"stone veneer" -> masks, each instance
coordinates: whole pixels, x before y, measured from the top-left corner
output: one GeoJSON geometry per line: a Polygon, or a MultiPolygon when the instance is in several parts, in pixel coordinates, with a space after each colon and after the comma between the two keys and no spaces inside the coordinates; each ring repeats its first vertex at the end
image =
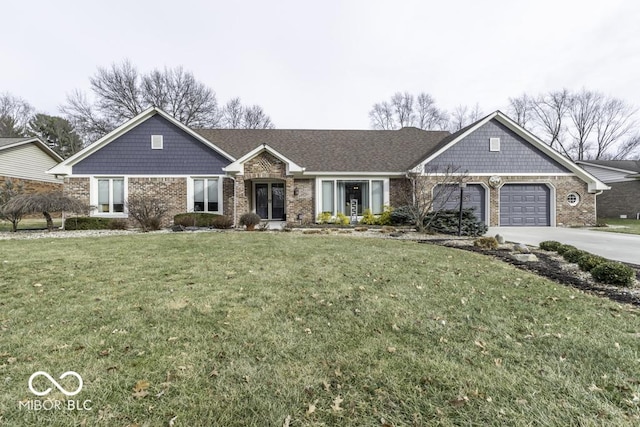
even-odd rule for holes
{"type": "MultiPolygon", "coordinates": [[[[579,226],[592,225],[596,223],[595,211],[596,195],[587,192],[587,184],[575,176],[548,176],[542,177],[520,176],[501,176],[502,184],[511,183],[544,183],[552,186],[555,190],[556,226],[579,226]],[[567,195],[573,191],[581,197],[577,206],[570,206],[567,201],[567,195]]],[[[472,176],[467,179],[469,183],[483,183],[489,192],[490,226],[499,226],[499,188],[492,188],[489,184],[489,176],[472,176]]],[[[390,179],[390,201],[392,206],[396,207],[406,204],[405,200],[411,200],[407,179],[390,179]]],[[[432,185],[438,183],[435,178],[427,177],[426,181],[433,181],[432,185]]],[[[430,192],[430,188],[426,187],[426,191],[430,192]]]]}

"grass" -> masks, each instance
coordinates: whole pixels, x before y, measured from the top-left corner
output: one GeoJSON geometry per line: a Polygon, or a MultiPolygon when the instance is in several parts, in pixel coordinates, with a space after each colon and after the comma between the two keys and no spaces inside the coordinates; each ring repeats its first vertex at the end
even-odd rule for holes
{"type": "MultiPolygon", "coordinates": [[[[25,218],[21,220],[18,224],[18,230],[33,229],[47,229],[45,217],[38,216],[37,218],[25,218]]],[[[8,231],[12,231],[12,226],[11,222],[4,220],[0,220],[0,232],[8,231]]],[[[55,218],[54,216],[53,221],[55,227],[61,227],[61,218],[55,218]]]]}
{"type": "Polygon", "coordinates": [[[604,219],[599,219],[598,222],[608,224],[606,225],[620,226],[619,228],[617,227],[613,228],[603,227],[594,228],[594,230],[618,233],[636,234],[640,234],[640,221],[635,219],[606,218],[604,219]]]}
{"type": "MultiPolygon", "coordinates": [[[[640,414],[639,310],[561,286],[481,255],[425,244],[344,236],[311,236],[294,233],[231,233],[157,234],[95,238],[0,241],[0,425],[42,425],[169,426],[237,426],[330,425],[352,426],[463,425],[637,425],[640,414]],[[37,399],[27,388],[29,376],[40,369],[57,378],[65,371],[76,370],[85,381],[81,393],[69,399],[90,400],[91,411],[58,410],[38,411],[21,408],[18,402],[37,399]]],[[[33,383],[41,390],[52,385],[42,378],[33,383]]],[[[65,400],[65,396],[54,388],[49,399],[65,400]]],[[[66,378],[60,384],[71,390],[77,385],[66,378]]]]}

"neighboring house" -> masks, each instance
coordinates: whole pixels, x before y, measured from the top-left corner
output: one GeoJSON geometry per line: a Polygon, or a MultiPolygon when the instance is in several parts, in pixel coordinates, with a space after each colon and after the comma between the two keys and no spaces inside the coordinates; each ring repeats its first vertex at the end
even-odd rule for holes
{"type": "Polygon", "coordinates": [[[546,226],[595,224],[595,194],[609,187],[555,151],[500,112],[495,112],[453,135],[442,131],[425,131],[414,128],[387,131],[373,130],[277,130],[190,129],[159,109],[150,108],[47,172],[64,178],[66,193],[94,206],[93,216],[126,217],[126,201],[128,196],[145,194],[160,197],[167,203],[171,215],[188,211],[202,211],[229,215],[237,223],[241,214],[252,211],[268,221],[313,222],[321,212],[350,214],[350,201],[357,200],[357,215],[369,209],[375,214],[381,213],[386,205],[397,207],[411,200],[407,190],[407,174],[416,171],[432,184],[437,177],[425,172],[436,166],[452,165],[467,174],[469,182],[465,191],[465,207],[475,206],[478,217],[489,225],[525,225],[546,226]]]}
{"type": "Polygon", "coordinates": [[[0,138],[0,185],[4,185],[5,179],[10,179],[16,184],[22,184],[24,191],[29,193],[62,190],[62,180],[45,172],[64,160],[37,137],[27,137],[25,138],[0,138]]]}
{"type": "Polygon", "coordinates": [[[586,160],[588,161],[577,161],[583,168],[603,182],[610,186],[611,190],[602,194],[597,197],[598,204],[597,209],[597,214],[599,218],[640,218],[640,160],[586,160]]]}

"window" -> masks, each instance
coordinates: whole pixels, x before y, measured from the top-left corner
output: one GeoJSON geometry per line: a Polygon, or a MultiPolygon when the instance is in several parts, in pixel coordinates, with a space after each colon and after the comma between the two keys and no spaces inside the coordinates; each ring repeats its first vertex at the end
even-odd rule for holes
{"type": "Polygon", "coordinates": [[[321,212],[330,212],[333,216],[334,208],[334,181],[322,181],[322,205],[321,212]]]}
{"type": "Polygon", "coordinates": [[[490,148],[489,146],[490,151],[495,152],[499,152],[500,150],[500,138],[490,138],[490,148]]]}
{"type": "Polygon", "coordinates": [[[106,214],[120,213],[124,213],[124,178],[99,178],[97,181],[97,198],[98,212],[106,214]]]}
{"type": "Polygon", "coordinates": [[[577,206],[580,200],[580,196],[576,193],[574,192],[567,194],[567,203],[571,206],[577,206]]]}
{"type": "Polygon", "coordinates": [[[163,149],[163,135],[151,135],[151,148],[154,150],[159,150],[163,149]]]}
{"type": "Polygon", "coordinates": [[[198,212],[219,212],[218,193],[218,178],[199,178],[197,179],[193,179],[193,211],[198,212]]]}
{"type": "Polygon", "coordinates": [[[357,215],[361,216],[367,208],[374,214],[380,214],[384,211],[385,195],[385,180],[361,180],[322,180],[319,186],[319,196],[320,200],[318,206],[319,212],[328,212],[334,215],[341,213],[348,216],[351,216],[351,204],[353,200],[357,203],[357,215]]]}

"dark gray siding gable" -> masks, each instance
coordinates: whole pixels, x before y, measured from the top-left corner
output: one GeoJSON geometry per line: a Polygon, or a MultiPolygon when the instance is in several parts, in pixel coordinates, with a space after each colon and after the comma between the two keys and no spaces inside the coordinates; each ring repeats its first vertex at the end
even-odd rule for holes
{"type": "Polygon", "coordinates": [[[491,120],[461,140],[427,164],[428,169],[435,167],[441,168],[452,165],[470,173],[569,173],[569,170],[526,141],[502,124],[495,120],[491,120]],[[489,146],[490,138],[500,138],[500,151],[490,151],[489,146]]]}
{"type": "Polygon", "coordinates": [[[155,115],[145,121],[109,143],[105,146],[73,166],[73,174],[87,174],[91,175],[102,174],[150,175],[212,175],[223,174],[222,167],[229,165],[231,161],[159,115],[155,115]],[[163,149],[151,150],[151,135],[163,135],[163,149]]]}

